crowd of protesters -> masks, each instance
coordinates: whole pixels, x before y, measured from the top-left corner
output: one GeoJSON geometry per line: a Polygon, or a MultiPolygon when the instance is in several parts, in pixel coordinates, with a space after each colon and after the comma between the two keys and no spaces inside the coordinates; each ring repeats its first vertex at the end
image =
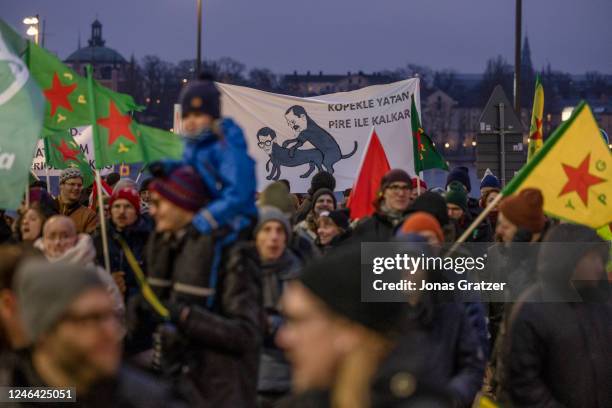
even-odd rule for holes
{"type": "MultiPolygon", "coordinates": [[[[113,193],[104,198],[105,209],[98,209],[83,185],[83,176],[76,167],[62,171],[57,199],[39,182],[32,186],[16,220],[1,214],[0,231],[0,385],[18,387],[75,387],[80,406],[322,407],[470,407],[485,396],[511,407],[612,407],[612,307],[606,272],[610,248],[592,229],[547,218],[541,191],[529,188],[503,199],[467,236],[465,241],[486,244],[490,278],[512,282],[511,302],[456,298],[455,293],[417,292],[406,295],[406,302],[363,302],[361,298],[361,242],[408,242],[421,254],[439,254],[443,245],[455,242],[502,191],[499,180],[489,172],[481,181],[479,199],[473,198],[469,170],[461,166],[449,172],[446,185],[433,188],[401,169],[391,169],[380,181],[372,216],[354,220],[330,172],[315,173],[307,194],[292,195],[289,182],[281,179],[256,194],[254,161],[248,156],[242,131],[230,118],[221,118],[218,92],[212,81],[191,81],[181,94],[185,147],[183,160],[150,164],[151,176],[138,185],[113,173],[105,178],[113,193]],[[581,301],[570,301],[566,296],[572,287],[582,294],[581,301]],[[531,251],[533,256],[513,256],[519,247],[531,251]],[[558,243],[581,243],[561,252],[558,243]],[[102,234],[99,211],[103,211],[106,233],[102,234]]],[[[420,271],[418,279],[429,282],[451,282],[458,277],[451,270],[420,271]]]]}

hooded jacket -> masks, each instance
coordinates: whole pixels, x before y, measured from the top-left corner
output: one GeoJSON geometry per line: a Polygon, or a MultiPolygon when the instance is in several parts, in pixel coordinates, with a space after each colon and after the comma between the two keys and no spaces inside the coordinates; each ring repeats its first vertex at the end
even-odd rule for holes
{"type": "Polygon", "coordinates": [[[255,206],[255,161],[248,155],[247,148],[242,129],[231,119],[227,118],[222,120],[221,125],[222,136],[219,136],[210,129],[206,130],[196,138],[184,138],[184,149],[182,161],[163,161],[165,172],[169,173],[173,168],[186,164],[194,167],[207,187],[212,196],[210,203],[199,211],[194,218],[193,224],[200,232],[205,234],[222,227],[229,227],[237,231],[246,228],[257,215],[257,210],[255,206]]]}
{"type": "Polygon", "coordinates": [[[501,397],[507,399],[514,406],[543,407],[612,407],[612,333],[612,303],[607,281],[604,272],[599,280],[597,292],[582,292],[571,279],[577,264],[587,251],[596,251],[606,263],[609,249],[589,228],[566,224],[553,228],[542,245],[538,258],[538,271],[539,281],[525,292],[513,310],[503,351],[505,369],[501,384],[503,393],[501,397]],[[563,248],[554,242],[565,242],[563,248]]]}

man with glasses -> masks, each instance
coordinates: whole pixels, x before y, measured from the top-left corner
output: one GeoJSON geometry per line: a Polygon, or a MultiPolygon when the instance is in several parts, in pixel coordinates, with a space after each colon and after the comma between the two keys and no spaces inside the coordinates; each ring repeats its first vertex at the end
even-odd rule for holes
{"type": "Polygon", "coordinates": [[[141,375],[129,370],[120,368],[121,356],[121,326],[113,306],[113,302],[95,270],[90,268],[61,262],[50,264],[42,260],[32,260],[23,263],[17,271],[14,284],[23,325],[31,343],[31,348],[20,353],[14,360],[11,367],[3,367],[4,375],[0,375],[0,385],[16,387],[73,387],[71,393],[82,406],[128,406],[132,407],[147,406],[173,406],[166,388],[141,375]]]}
{"type": "Polygon", "coordinates": [[[80,199],[83,186],[83,178],[79,168],[68,168],[63,170],[60,176],[60,193],[57,199],[58,206],[60,214],[70,217],[74,222],[77,228],[77,233],[93,233],[97,227],[98,219],[96,213],[80,203],[80,199]]]}
{"type": "Polygon", "coordinates": [[[354,230],[353,237],[361,242],[382,242],[390,240],[394,235],[394,231],[403,221],[412,202],[412,181],[410,176],[403,169],[392,169],[382,177],[375,203],[375,212],[372,216],[362,219],[357,225],[354,230]]]}

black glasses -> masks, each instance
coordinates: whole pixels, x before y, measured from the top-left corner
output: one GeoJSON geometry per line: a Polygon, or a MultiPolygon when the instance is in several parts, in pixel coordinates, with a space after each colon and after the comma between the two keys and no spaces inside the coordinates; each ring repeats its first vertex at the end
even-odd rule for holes
{"type": "Polygon", "coordinates": [[[403,185],[393,184],[387,187],[387,188],[395,192],[404,191],[408,191],[412,190],[411,186],[407,185],[403,185]]]}
{"type": "Polygon", "coordinates": [[[106,322],[110,320],[117,323],[121,320],[120,314],[113,310],[103,311],[79,314],[75,313],[69,313],[61,320],[73,323],[82,326],[89,326],[87,327],[99,326],[106,322]]]}
{"type": "Polygon", "coordinates": [[[260,148],[267,147],[271,146],[272,142],[271,140],[267,140],[264,142],[258,142],[258,147],[260,148]]]}

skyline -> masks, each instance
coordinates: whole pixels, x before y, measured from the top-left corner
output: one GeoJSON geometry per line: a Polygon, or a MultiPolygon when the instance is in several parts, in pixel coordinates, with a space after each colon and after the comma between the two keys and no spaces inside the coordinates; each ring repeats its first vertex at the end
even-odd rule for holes
{"type": "MultiPolygon", "coordinates": [[[[268,68],[276,73],[317,72],[340,74],[359,71],[368,72],[399,68],[409,63],[427,66],[435,70],[452,69],[460,73],[482,73],[488,59],[501,54],[512,65],[514,48],[514,1],[496,2],[476,0],[460,4],[454,0],[417,1],[383,0],[373,14],[370,2],[343,0],[309,0],[309,8],[298,10],[293,6],[301,3],[278,0],[266,0],[256,6],[247,0],[227,2],[204,0],[203,37],[203,55],[205,59],[216,59],[226,56],[246,64],[247,68],[268,68]]],[[[117,50],[128,60],[133,53],[139,61],[146,55],[156,55],[169,62],[195,58],[195,1],[143,0],[96,2],[92,0],[57,0],[52,2],[41,0],[9,0],[9,7],[3,7],[2,18],[24,35],[26,27],[20,22],[25,16],[38,13],[46,20],[46,47],[64,59],[77,48],[79,32],[83,46],[90,36],[90,26],[96,17],[101,21],[106,45],[117,50]],[[141,15],[146,3],[146,14],[141,15]]],[[[612,39],[612,25],[607,21],[612,14],[612,3],[608,0],[590,0],[579,2],[568,0],[540,0],[523,4],[523,36],[529,36],[535,70],[541,70],[548,62],[556,70],[577,74],[594,71],[612,75],[612,53],[608,50],[612,39]]]]}

